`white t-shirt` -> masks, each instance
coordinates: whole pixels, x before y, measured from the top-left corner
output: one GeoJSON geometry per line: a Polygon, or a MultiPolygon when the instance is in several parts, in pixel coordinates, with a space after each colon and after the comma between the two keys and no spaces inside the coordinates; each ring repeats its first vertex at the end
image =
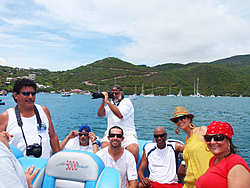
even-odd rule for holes
{"type": "Polygon", "coordinates": [[[76,137],[71,139],[70,139],[66,145],[65,144],[64,150],[75,150],[86,151],[94,153],[93,152],[93,146],[91,141],[89,138],[89,145],[87,146],[81,146],[79,140],[79,136],[76,137]]]}
{"type": "Polygon", "coordinates": [[[160,149],[157,147],[157,143],[150,143],[145,146],[145,153],[148,160],[148,168],[150,173],[149,178],[150,179],[159,183],[178,183],[178,180],[176,172],[176,168],[175,149],[175,143],[166,142],[166,146],[164,149],[160,149]]]}
{"type": "Polygon", "coordinates": [[[136,134],[134,120],[134,110],[132,102],[128,98],[124,98],[119,104],[117,107],[120,111],[123,117],[124,118],[120,119],[115,115],[113,113],[110,109],[108,105],[105,106],[105,111],[107,119],[108,124],[107,131],[114,126],[120,126],[123,130],[125,135],[126,134],[130,132],[136,134]]]}
{"type": "Polygon", "coordinates": [[[105,147],[97,152],[96,154],[102,159],[105,165],[106,166],[114,168],[118,171],[121,177],[122,181],[122,187],[125,188],[126,186],[126,177],[128,177],[128,180],[137,180],[137,176],[136,165],[134,156],[130,152],[125,149],[124,150],[123,154],[120,159],[115,162],[113,158],[110,155],[108,151],[108,147],[105,147]]]}

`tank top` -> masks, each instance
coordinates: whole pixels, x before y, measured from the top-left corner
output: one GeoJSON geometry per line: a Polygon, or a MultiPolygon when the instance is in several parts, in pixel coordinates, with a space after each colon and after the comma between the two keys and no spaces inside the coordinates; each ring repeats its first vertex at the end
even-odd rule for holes
{"type": "Polygon", "coordinates": [[[187,169],[186,174],[186,176],[184,180],[186,183],[184,184],[184,188],[193,188],[197,187],[195,185],[196,181],[199,177],[205,173],[209,166],[209,161],[210,159],[213,155],[209,150],[206,143],[205,143],[199,139],[198,135],[200,128],[199,128],[197,132],[192,135],[189,139],[185,138],[185,148],[183,152],[183,158],[185,161],[187,169]]]}
{"type": "MultiPolygon", "coordinates": [[[[41,131],[37,122],[36,114],[31,117],[21,117],[23,124],[23,129],[26,140],[28,145],[33,145],[31,144],[36,143],[40,144],[41,140],[38,134],[42,137],[42,154],[40,158],[48,159],[51,155],[50,141],[49,132],[49,122],[47,116],[43,110],[41,106],[36,104],[39,113],[41,118],[42,124],[41,131]]],[[[22,133],[21,129],[18,124],[17,121],[14,109],[12,108],[11,108],[7,110],[9,117],[7,128],[7,132],[14,135],[12,139],[8,142],[11,144],[17,147],[23,152],[24,156],[26,156],[26,146],[22,133]]]]}

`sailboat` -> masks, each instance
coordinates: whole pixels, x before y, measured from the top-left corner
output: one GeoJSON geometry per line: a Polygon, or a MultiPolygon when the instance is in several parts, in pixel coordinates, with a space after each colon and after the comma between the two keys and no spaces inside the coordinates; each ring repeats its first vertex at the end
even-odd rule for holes
{"type": "Polygon", "coordinates": [[[212,95],[209,97],[215,97],[215,95],[213,93],[213,86],[212,89],[212,95]]]}
{"type": "Polygon", "coordinates": [[[194,95],[190,95],[190,97],[204,97],[204,95],[201,95],[198,91],[199,85],[198,87],[199,83],[199,78],[197,78],[197,85],[196,94],[195,91],[195,80],[194,83],[194,95]]]}
{"type": "Polygon", "coordinates": [[[169,95],[166,96],[169,97],[174,97],[176,96],[172,93],[171,92],[171,83],[169,86],[169,95]]]}
{"type": "Polygon", "coordinates": [[[136,84],[135,86],[135,93],[133,95],[129,95],[129,99],[137,99],[136,88],[136,84]]]}
{"type": "Polygon", "coordinates": [[[152,84],[152,93],[147,95],[144,96],[146,97],[154,97],[153,90],[153,82],[152,84]]]}
{"type": "Polygon", "coordinates": [[[201,95],[198,91],[199,79],[198,77],[197,80],[197,92],[196,97],[204,97],[204,95],[201,95]]]}
{"type": "Polygon", "coordinates": [[[177,95],[177,97],[183,97],[182,92],[181,94],[181,89],[177,95]]]}
{"type": "Polygon", "coordinates": [[[140,96],[145,96],[144,91],[144,82],[142,85],[142,90],[140,96]]]}

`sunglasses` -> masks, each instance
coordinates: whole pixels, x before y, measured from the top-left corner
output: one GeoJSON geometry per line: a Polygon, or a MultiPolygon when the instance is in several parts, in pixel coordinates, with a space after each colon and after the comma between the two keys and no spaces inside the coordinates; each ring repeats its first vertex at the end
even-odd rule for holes
{"type": "Polygon", "coordinates": [[[182,119],[182,121],[186,119],[188,117],[186,116],[180,116],[182,117],[178,117],[173,119],[174,123],[178,123],[180,119],[181,121],[182,119]]]}
{"type": "Polygon", "coordinates": [[[118,95],[120,93],[116,92],[111,92],[115,95],[118,95]]]}
{"type": "Polygon", "coordinates": [[[124,136],[121,134],[110,134],[109,136],[110,138],[114,138],[116,136],[118,138],[122,138],[124,136]]]}
{"type": "Polygon", "coordinates": [[[214,141],[223,141],[224,139],[225,137],[226,139],[226,136],[221,134],[218,134],[214,135],[204,135],[204,138],[206,142],[211,142],[211,141],[213,137],[214,141]]]}
{"type": "Polygon", "coordinates": [[[159,138],[159,137],[163,138],[165,135],[166,137],[166,133],[158,135],[154,135],[154,138],[159,138]]]}
{"type": "Polygon", "coordinates": [[[20,92],[23,93],[21,94],[25,96],[29,96],[31,93],[33,97],[34,96],[36,95],[36,91],[30,91],[32,92],[28,91],[20,92]]]}
{"type": "Polygon", "coordinates": [[[81,133],[77,134],[80,136],[84,135],[85,136],[89,136],[89,133],[81,133]]]}

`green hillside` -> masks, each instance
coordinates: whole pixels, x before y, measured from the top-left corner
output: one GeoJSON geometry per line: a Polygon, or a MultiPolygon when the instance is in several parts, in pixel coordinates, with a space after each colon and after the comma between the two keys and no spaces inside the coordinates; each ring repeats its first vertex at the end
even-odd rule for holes
{"type": "Polygon", "coordinates": [[[171,84],[171,92],[175,94],[182,90],[183,95],[188,95],[193,94],[194,88],[194,82],[197,83],[197,78],[199,78],[199,93],[206,95],[211,95],[212,91],[216,95],[221,95],[240,96],[238,95],[250,96],[250,55],[243,55],[219,60],[209,63],[190,63],[185,65],[176,63],[175,64],[169,63],[160,65],[153,67],[148,67],[144,65],[134,65],[131,63],[112,57],[106,58],[89,64],[85,66],[81,66],[72,70],[51,72],[51,71],[44,69],[23,69],[8,67],[0,67],[1,85],[2,89],[5,89],[11,91],[14,81],[6,82],[6,77],[17,78],[24,76],[28,76],[31,74],[35,74],[35,81],[48,87],[45,89],[38,89],[41,91],[58,91],[64,89],[68,91],[72,89],[77,89],[93,91],[109,91],[111,87],[115,83],[119,84],[123,87],[125,94],[132,94],[135,90],[135,84],[137,87],[137,94],[141,94],[141,87],[143,83],[146,95],[147,94],[152,92],[152,83],[153,83],[155,95],[164,95],[169,94],[169,88],[171,84]]]}

